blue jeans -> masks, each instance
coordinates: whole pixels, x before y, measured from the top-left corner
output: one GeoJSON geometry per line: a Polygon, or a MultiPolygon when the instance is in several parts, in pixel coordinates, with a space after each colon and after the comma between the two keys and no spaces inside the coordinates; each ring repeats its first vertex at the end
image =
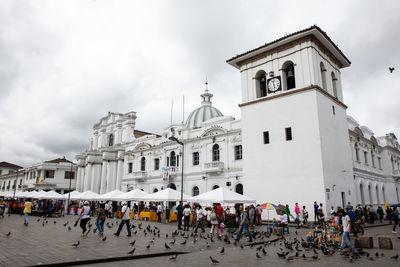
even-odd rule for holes
{"type": "Polygon", "coordinates": [[[130,220],[122,220],[119,226],[116,234],[119,235],[121,231],[124,224],[126,224],[128,233],[128,235],[131,235],[130,225],[129,221],[130,223],[130,220]]]}
{"type": "Polygon", "coordinates": [[[340,248],[343,249],[343,248],[346,241],[346,237],[349,242],[349,246],[350,244],[351,249],[355,249],[354,248],[353,244],[350,238],[350,233],[348,232],[344,232],[342,236],[342,240],[340,248]]]}
{"type": "Polygon", "coordinates": [[[243,229],[245,229],[248,236],[251,242],[252,240],[252,236],[249,230],[248,225],[249,224],[244,224],[240,226],[237,234],[237,240],[240,240],[243,229]]]}
{"type": "Polygon", "coordinates": [[[100,234],[101,233],[104,231],[104,220],[100,219],[96,222],[96,226],[100,234]]]}
{"type": "Polygon", "coordinates": [[[27,224],[28,224],[28,213],[24,213],[24,223],[27,224]]]}

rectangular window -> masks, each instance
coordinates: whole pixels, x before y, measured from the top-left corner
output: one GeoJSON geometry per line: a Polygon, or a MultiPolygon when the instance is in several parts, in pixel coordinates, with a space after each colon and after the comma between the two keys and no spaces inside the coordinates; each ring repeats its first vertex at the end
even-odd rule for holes
{"type": "Polygon", "coordinates": [[[264,144],[269,144],[270,140],[269,139],[269,131],[265,131],[264,133],[263,131],[263,138],[264,144]]]}
{"type": "Polygon", "coordinates": [[[65,179],[74,179],[74,172],[68,171],[66,171],[65,174],[65,179]]]}
{"type": "Polygon", "coordinates": [[[365,150],[364,152],[364,160],[366,165],[368,165],[368,154],[365,150]]]}
{"type": "Polygon", "coordinates": [[[169,167],[170,163],[170,159],[171,158],[167,157],[167,167],[169,167]]]}
{"type": "Polygon", "coordinates": [[[291,127],[287,127],[289,128],[285,128],[286,140],[288,141],[292,140],[292,132],[291,127]]]}
{"type": "Polygon", "coordinates": [[[335,114],[335,107],[336,106],[332,105],[332,110],[334,116],[335,114]]]}
{"type": "Polygon", "coordinates": [[[55,172],[54,170],[45,170],[45,177],[43,177],[47,179],[48,178],[54,178],[55,172]]]}
{"type": "Polygon", "coordinates": [[[133,169],[133,163],[128,163],[128,173],[132,173],[133,169]]]}
{"type": "Polygon", "coordinates": [[[242,145],[238,145],[236,146],[235,147],[235,160],[242,160],[242,145]]]}
{"type": "Polygon", "coordinates": [[[155,158],[157,159],[154,159],[154,170],[159,170],[159,162],[160,162],[159,158],[155,158]]]}
{"type": "Polygon", "coordinates": [[[194,152],[193,155],[193,165],[199,165],[199,152],[194,152]]]}

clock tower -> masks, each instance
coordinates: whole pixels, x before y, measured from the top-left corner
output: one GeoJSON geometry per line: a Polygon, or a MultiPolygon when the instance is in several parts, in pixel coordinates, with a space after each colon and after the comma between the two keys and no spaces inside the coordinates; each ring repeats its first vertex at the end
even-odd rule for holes
{"type": "Polygon", "coordinates": [[[355,205],[356,195],[353,180],[353,172],[346,113],[347,106],[344,104],[341,83],[341,69],[350,66],[350,62],[333,41],[316,25],[304,30],[291,34],[229,59],[227,63],[239,69],[241,77],[242,101],[240,105],[242,118],[243,170],[244,194],[256,198],[258,202],[268,202],[276,204],[288,204],[292,210],[296,201],[301,206],[305,205],[311,216],[314,201],[324,204],[326,211],[332,206],[343,206],[350,202],[355,205]]]}

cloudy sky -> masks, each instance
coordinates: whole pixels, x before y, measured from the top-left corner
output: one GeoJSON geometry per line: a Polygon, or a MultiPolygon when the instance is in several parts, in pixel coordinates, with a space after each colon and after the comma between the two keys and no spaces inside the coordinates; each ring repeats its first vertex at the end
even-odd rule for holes
{"type": "Polygon", "coordinates": [[[159,133],[169,124],[171,99],[174,103],[173,122],[182,122],[182,98],[184,94],[186,115],[200,104],[199,94],[204,90],[205,76],[214,95],[213,103],[225,114],[240,118],[240,87],[239,72],[225,62],[228,58],[295,31],[317,24],[328,34],[352,62],[352,66],[341,71],[345,102],[349,106],[348,113],[357,119],[360,124],[369,126],[378,136],[393,131],[400,137],[400,1],[291,1],[206,1],[112,1],[90,0],[44,1],[0,0],[0,161],[7,161],[25,166],[64,155],[71,158],[88,147],[93,125],[109,111],[120,112],[136,111],[138,116],[136,128],[159,133]],[[388,66],[398,67],[389,75],[388,66]]]}

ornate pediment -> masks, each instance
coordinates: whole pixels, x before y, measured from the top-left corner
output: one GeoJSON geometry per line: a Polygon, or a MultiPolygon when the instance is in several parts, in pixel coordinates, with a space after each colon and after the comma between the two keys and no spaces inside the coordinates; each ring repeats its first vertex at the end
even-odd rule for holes
{"type": "Polygon", "coordinates": [[[218,125],[212,125],[212,126],[208,128],[203,132],[201,136],[203,137],[219,135],[219,134],[223,134],[227,132],[227,130],[222,127],[218,125]]]}
{"type": "Polygon", "coordinates": [[[140,143],[137,145],[136,146],[134,149],[134,151],[138,151],[148,149],[152,146],[151,145],[147,143],[141,142],[143,143],[140,143]]]}

